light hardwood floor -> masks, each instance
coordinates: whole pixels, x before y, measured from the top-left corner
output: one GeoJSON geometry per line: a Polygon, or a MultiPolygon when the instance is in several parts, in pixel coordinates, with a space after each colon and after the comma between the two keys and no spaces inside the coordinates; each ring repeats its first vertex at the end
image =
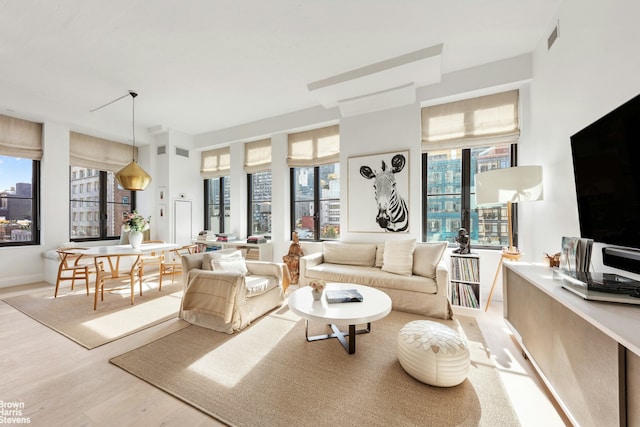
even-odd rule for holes
{"type": "MultiPolygon", "coordinates": [[[[169,321],[97,348],[88,350],[26,316],[5,303],[0,301],[0,365],[2,376],[0,387],[0,402],[23,402],[22,417],[28,417],[32,426],[217,426],[221,424],[190,406],[108,363],[109,359],[154,340],[176,329],[178,320],[169,321]]],[[[517,347],[502,320],[501,301],[493,301],[488,313],[478,310],[471,313],[478,321],[511,400],[523,426],[562,426],[568,424],[554,406],[546,391],[517,347]]],[[[0,289],[0,298],[48,287],[53,294],[53,286],[41,283],[0,289]]],[[[469,315],[468,310],[459,313],[469,315]]]]}

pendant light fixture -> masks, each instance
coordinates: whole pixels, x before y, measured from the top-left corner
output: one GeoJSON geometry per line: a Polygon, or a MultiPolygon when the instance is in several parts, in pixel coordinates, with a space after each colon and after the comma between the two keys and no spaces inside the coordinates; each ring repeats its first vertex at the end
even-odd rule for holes
{"type": "Polygon", "coordinates": [[[132,155],[132,161],[126,166],[118,172],[116,174],[116,178],[121,187],[127,190],[134,191],[143,191],[151,181],[151,176],[141,167],[137,163],[135,159],[135,98],[138,94],[133,91],[129,91],[129,94],[132,98],[132,118],[133,132],[132,155]]]}

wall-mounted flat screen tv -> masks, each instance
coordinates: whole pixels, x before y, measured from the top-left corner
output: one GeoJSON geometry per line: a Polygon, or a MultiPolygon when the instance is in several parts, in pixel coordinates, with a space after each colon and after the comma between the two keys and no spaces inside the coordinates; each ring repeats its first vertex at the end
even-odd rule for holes
{"type": "Polygon", "coordinates": [[[581,236],[602,243],[632,248],[640,248],[640,94],[578,132],[571,137],[571,144],[581,236]]]}

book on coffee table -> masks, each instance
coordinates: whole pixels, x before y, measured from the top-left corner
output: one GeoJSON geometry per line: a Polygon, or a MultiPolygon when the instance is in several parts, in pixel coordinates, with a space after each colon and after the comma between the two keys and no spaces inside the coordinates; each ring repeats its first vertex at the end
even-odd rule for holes
{"type": "Polygon", "coordinates": [[[359,302],[363,302],[363,296],[355,289],[347,289],[345,290],[326,290],[325,292],[328,303],[336,303],[359,302]]]}

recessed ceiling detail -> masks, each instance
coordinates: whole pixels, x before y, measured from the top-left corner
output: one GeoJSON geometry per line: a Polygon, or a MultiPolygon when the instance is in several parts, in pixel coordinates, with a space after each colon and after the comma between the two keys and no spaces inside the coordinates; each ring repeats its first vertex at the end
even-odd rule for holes
{"type": "Polygon", "coordinates": [[[307,84],[309,92],[316,95],[321,104],[326,108],[332,108],[338,105],[343,116],[355,115],[409,104],[415,102],[415,88],[440,82],[442,73],[441,64],[441,56],[443,48],[443,43],[366,66],[307,84]]]}

